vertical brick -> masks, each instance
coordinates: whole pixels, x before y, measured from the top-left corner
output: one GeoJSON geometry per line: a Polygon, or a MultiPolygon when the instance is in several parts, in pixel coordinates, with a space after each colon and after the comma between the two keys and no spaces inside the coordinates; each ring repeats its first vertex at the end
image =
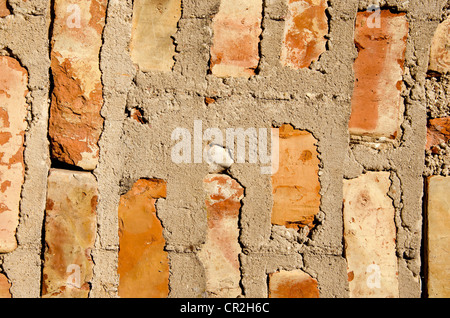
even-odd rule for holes
{"type": "Polygon", "coordinates": [[[175,47],[172,37],[176,33],[178,21],[181,17],[181,0],[135,0],[133,5],[132,38],[130,48],[132,61],[139,66],[142,71],[150,71],[154,70],[163,71],[170,71],[174,65],[175,47]]]}
{"type": "Polygon", "coordinates": [[[427,232],[426,236],[427,240],[426,244],[427,264],[427,278],[428,296],[431,298],[450,298],[450,273],[449,269],[450,259],[450,255],[448,248],[450,241],[449,229],[450,227],[450,201],[449,197],[450,189],[450,177],[435,176],[428,179],[427,194],[428,198],[427,203],[427,232]]]}
{"type": "Polygon", "coordinates": [[[206,242],[198,256],[205,269],[206,277],[206,290],[209,296],[223,298],[234,298],[241,295],[240,280],[240,269],[239,256],[241,249],[239,242],[239,221],[241,204],[240,202],[244,195],[244,190],[237,181],[226,175],[210,175],[204,179],[204,188],[207,194],[205,202],[207,211],[208,229],[206,242]]]}
{"type": "Polygon", "coordinates": [[[353,180],[344,180],[344,208],[343,206],[345,250],[348,267],[348,273],[350,293],[350,297],[399,297],[398,274],[398,269],[396,253],[396,241],[395,210],[391,199],[388,195],[390,184],[390,172],[369,172],[353,180]]]}
{"type": "Polygon", "coordinates": [[[103,104],[101,74],[99,63],[99,56],[102,43],[102,35],[105,19],[107,0],[88,0],[84,1],[68,0],[55,0],[54,5],[55,18],[52,38],[51,67],[54,85],[50,111],[49,133],[51,144],[51,153],[53,158],[67,164],[78,166],[85,170],[94,170],[98,163],[99,150],[98,142],[103,126],[103,119],[99,113],[103,104]]]}
{"type": "Polygon", "coordinates": [[[0,253],[5,253],[10,252],[16,248],[17,244],[15,235],[18,224],[21,194],[25,170],[23,152],[24,154],[24,137],[27,126],[26,118],[27,116],[27,105],[26,101],[28,78],[27,71],[22,67],[18,61],[10,57],[2,56],[0,58],[0,253]]]}
{"type": "Polygon", "coordinates": [[[312,229],[315,215],[319,212],[321,198],[320,194],[319,169],[320,162],[316,146],[317,141],[310,132],[295,129],[290,125],[283,125],[278,129],[279,139],[279,169],[272,177],[273,208],[272,209],[272,224],[283,225],[289,228],[293,228],[297,229],[307,226],[312,229]]]}
{"type": "Polygon", "coordinates": [[[430,56],[429,70],[444,74],[448,73],[450,70],[450,49],[449,51],[450,43],[450,18],[448,18],[438,26],[432,41],[430,56]]]}
{"type": "Polygon", "coordinates": [[[326,43],[327,41],[325,37],[328,33],[328,19],[326,14],[326,10],[328,6],[326,0],[287,0],[288,6],[288,14],[286,18],[286,23],[281,53],[281,63],[286,66],[289,66],[296,69],[309,67],[312,62],[318,60],[321,54],[326,51],[326,43]]]}
{"type": "Polygon", "coordinates": [[[45,226],[45,244],[42,293],[42,297],[81,298],[87,298],[90,290],[90,284],[93,274],[93,264],[91,256],[91,251],[94,247],[97,229],[96,210],[98,196],[96,178],[90,173],[51,169],[48,180],[45,226]]]}
{"type": "Polygon", "coordinates": [[[219,11],[213,20],[213,44],[211,48],[211,61],[210,66],[212,74],[221,77],[248,77],[255,75],[255,71],[259,64],[259,38],[262,31],[261,27],[262,13],[262,0],[250,0],[246,1],[232,0],[222,0],[219,11]]]}
{"type": "Polygon", "coordinates": [[[291,271],[280,271],[275,273],[269,274],[269,298],[319,298],[318,282],[313,278],[304,272],[300,270],[295,270],[291,271]]]}
{"type": "Polygon", "coordinates": [[[8,8],[7,5],[7,0],[0,0],[0,18],[2,18],[7,16],[11,13],[8,8]]]}
{"type": "Polygon", "coordinates": [[[358,52],[358,56],[354,63],[355,85],[352,100],[352,111],[349,123],[350,135],[365,136],[376,139],[382,138],[393,139],[397,137],[403,117],[403,101],[401,93],[407,39],[409,26],[404,13],[393,14],[388,10],[380,10],[380,27],[372,20],[374,12],[358,12],[356,21],[355,42],[358,52]]]}
{"type": "Polygon", "coordinates": [[[446,117],[442,118],[438,118],[429,120],[428,124],[427,133],[427,141],[426,148],[431,149],[435,146],[439,145],[439,144],[448,142],[450,139],[450,117],[446,117]]]}
{"type": "Polygon", "coordinates": [[[157,215],[155,204],[158,198],[166,198],[166,183],[161,180],[153,180],[141,179],[136,182],[128,193],[121,196],[119,210],[119,232],[120,244],[118,270],[120,276],[119,287],[119,296],[123,298],[166,298],[169,293],[169,265],[168,254],[165,250],[165,240],[163,234],[163,227],[157,215]]]}
{"type": "Polygon", "coordinates": [[[12,298],[10,291],[11,285],[8,280],[8,278],[4,275],[0,273],[0,299],[7,298],[12,298]]]}

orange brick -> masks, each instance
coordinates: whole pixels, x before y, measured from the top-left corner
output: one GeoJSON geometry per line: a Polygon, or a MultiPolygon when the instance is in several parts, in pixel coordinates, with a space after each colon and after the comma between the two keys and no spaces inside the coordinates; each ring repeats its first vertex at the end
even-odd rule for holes
{"type": "Polygon", "coordinates": [[[119,209],[119,233],[120,243],[118,272],[120,276],[119,287],[119,296],[123,298],[166,298],[169,293],[169,265],[168,254],[165,250],[165,242],[162,225],[156,213],[155,204],[158,198],[166,198],[166,183],[161,180],[153,180],[141,179],[136,182],[130,191],[121,197],[119,209]]]}
{"type": "Polygon", "coordinates": [[[310,132],[295,129],[290,125],[283,125],[278,129],[279,137],[279,169],[272,177],[273,208],[272,209],[272,224],[283,225],[289,228],[293,228],[297,229],[307,226],[312,228],[315,215],[319,212],[321,199],[320,193],[319,170],[320,161],[319,159],[316,145],[317,141],[310,132]]]}
{"type": "Polygon", "coordinates": [[[393,139],[397,137],[403,117],[403,101],[401,93],[406,47],[406,42],[408,34],[408,24],[405,13],[394,14],[387,10],[381,10],[380,17],[380,29],[367,21],[374,12],[361,12],[357,13],[356,25],[355,42],[358,49],[358,56],[354,64],[355,80],[355,85],[352,100],[352,111],[349,123],[349,130],[351,135],[366,136],[376,139],[382,138],[393,139]]]}
{"type": "Polygon", "coordinates": [[[241,202],[244,195],[244,190],[237,181],[226,175],[210,175],[204,179],[204,188],[207,194],[205,203],[207,212],[208,228],[206,243],[198,254],[198,256],[205,269],[206,279],[206,290],[209,296],[224,298],[234,298],[241,295],[240,281],[241,275],[240,271],[239,256],[241,249],[239,242],[239,221],[241,202]]]}
{"type": "Polygon", "coordinates": [[[319,298],[318,282],[310,276],[304,272],[300,270],[295,270],[291,271],[280,271],[275,273],[269,274],[269,298],[319,298]]]}
{"type": "Polygon", "coordinates": [[[426,148],[431,149],[435,146],[439,145],[439,144],[448,142],[450,139],[450,117],[446,117],[442,118],[438,118],[429,120],[428,124],[427,133],[427,141],[426,148]]]}
{"type": "Polygon", "coordinates": [[[5,253],[13,251],[17,246],[15,234],[18,224],[22,185],[23,185],[25,169],[24,162],[24,137],[27,126],[26,120],[28,108],[26,101],[28,78],[27,71],[22,67],[18,61],[10,57],[4,56],[0,56],[0,186],[0,253],[5,253]]]}
{"type": "Polygon", "coordinates": [[[8,8],[7,5],[7,0],[0,0],[0,18],[2,18],[7,16],[11,13],[8,8]]]}
{"type": "Polygon", "coordinates": [[[444,74],[448,73],[450,70],[450,49],[449,51],[450,43],[450,18],[448,18],[438,26],[432,41],[430,56],[429,70],[444,74]]]}
{"type": "Polygon", "coordinates": [[[0,299],[5,298],[12,298],[12,296],[10,292],[11,285],[8,280],[6,276],[0,273],[0,299]]]}
{"type": "Polygon", "coordinates": [[[262,13],[262,0],[250,0],[246,1],[234,0],[222,0],[219,11],[213,21],[213,45],[211,49],[211,62],[210,66],[212,74],[221,77],[249,77],[255,74],[255,71],[259,64],[259,37],[262,31],[261,27],[262,13]]]}
{"type": "Polygon", "coordinates": [[[284,39],[282,46],[281,57],[281,61],[283,65],[292,67],[297,69],[302,68],[309,67],[312,62],[318,60],[321,54],[326,51],[326,43],[327,41],[325,37],[328,33],[328,19],[326,15],[326,10],[328,6],[326,0],[287,0],[288,4],[288,14],[286,20],[284,39]]]}

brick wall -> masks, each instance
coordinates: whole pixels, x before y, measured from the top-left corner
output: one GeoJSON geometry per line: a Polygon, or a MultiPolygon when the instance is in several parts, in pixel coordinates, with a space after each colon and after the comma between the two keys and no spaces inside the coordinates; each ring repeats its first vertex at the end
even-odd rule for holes
{"type": "Polygon", "coordinates": [[[379,7],[368,1],[346,0],[212,0],[53,0],[0,0],[0,297],[149,298],[247,297],[251,298],[450,297],[447,252],[450,204],[447,195],[450,189],[450,119],[449,52],[450,4],[447,0],[411,1],[379,1],[379,7]]]}

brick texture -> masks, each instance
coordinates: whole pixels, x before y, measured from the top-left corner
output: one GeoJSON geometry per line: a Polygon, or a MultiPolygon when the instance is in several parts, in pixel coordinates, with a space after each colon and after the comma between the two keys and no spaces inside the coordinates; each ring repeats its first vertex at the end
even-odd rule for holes
{"type": "Polygon", "coordinates": [[[313,278],[304,272],[300,270],[296,270],[292,271],[280,271],[275,273],[269,274],[269,298],[319,298],[318,282],[313,278]]]}
{"type": "Polygon", "coordinates": [[[177,25],[181,15],[181,0],[135,0],[133,6],[132,39],[130,47],[131,57],[134,63],[138,65],[142,71],[150,71],[154,70],[163,71],[170,71],[174,65],[175,47],[172,37],[177,32],[177,25]]]}
{"type": "Polygon", "coordinates": [[[435,34],[432,41],[430,56],[429,70],[444,74],[448,73],[450,70],[450,49],[449,51],[450,43],[450,18],[448,18],[440,24],[436,30],[435,34]]]}
{"type": "Polygon", "coordinates": [[[26,70],[22,67],[18,61],[10,57],[2,56],[0,58],[0,253],[10,252],[16,248],[17,244],[15,235],[18,224],[19,212],[19,208],[21,197],[21,191],[24,180],[25,167],[24,164],[24,137],[27,126],[26,118],[27,116],[27,104],[26,100],[28,80],[28,75],[26,70]]]}
{"type": "Polygon", "coordinates": [[[234,298],[241,295],[240,280],[241,276],[240,271],[239,256],[241,249],[239,242],[239,220],[241,204],[240,202],[244,195],[244,190],[237,181],[226,175],[210,175],[204,179],[204,188],[207,194],[205,202],[207,211],[208,229],[206,241],[198,255],[205,269],[206,277],[206,289],[207,295],[211,297],[228,298],[234,298]]]}
{"type": "Polygon", "coordinates": [[[11,297],[10,289],[11,285],[8,280],[6,276],[0,273],[0,299],[8,298],[12,298],[11,297]]]}
{"type": "Polygon", "coordinates": [[[350,293],[350,297],[356,298],[377,297],[399,297],[398,274],[398,269],[396,253],[396,228],[394,220],[395,212],[392,200],[388,195],[390,184],[390,172],[369,172],[353,180],[344,180],[344,227],[345,253],[348,265],[348,274],[350,293]]]}
{"type": "Polygon", "coordinates": [[[286,20],[284,39],[281,52],[281,61],[283,65],[292,67],[298,69],[310,66],[311,62],[318,60],[321,54],[326,51],[326,43],[327,41],[325,37],[328,33],[328,19],[326,15],[326,10],[328,6],[326,0],[287,0],[288,4],[288,14],[286,20]]]}
{"type": "Polygon", "coordinates": [[[254,75],[259,63],[259,38],[262,31],[261,27],[262,13],[262,0],[256,0],[241,1],[237,0],[222,0],[219,11],[213,20],[213,45],[211,48],[211,59],[210,66],[212,74],[221,77],[249,77],[254,75]]]}
{"type": "Polygon", "coordinates": [[[165,240],[163,234],[163,227],[157,215],[155,205],[157,199],[166,198],[166,183],[161,180],[140,179],[134,184],[130,191],[123,195],[120,200],[119,213],[119,232],[120,244],[118,270],[120,276],[119,289],[119,296],[123,298],[166,298],[169,293],[169,265],[168,254],[165,250],[165,240]]]}
{"type": "Polygon", "coordinates": [[[283,125],[278,129],[279,141],[279,169],[272,177],[273,206],[272,211],[272,224],[283,225],[289,228],[293,228],[297,229],[307,226],[312,229],[315,216],[319,211],[321,198],[320,194],[319,169],[320,162],[316,145],[317,141],[310,132],[295,129],[290,125],[283,125]]]}
{"type": "Polygon", "coordinates": [[[449,197],[450,189],[450,177],[435,176],[428,179],[427,194],[428,197],[426,219],[427,232],[426,236],[427,240],[426,251],[428,264],[427,275],[428,296],[431,298],[450,298],[450,274],[449,270],[450,256],[448,249],[450,242],[449,227],[450,229],[450,201],[449,197]]]}
{"type": "Polygon", "coordinates": [[[380,138],[395,139],[398,135],[403,116],[403,100],[401,96],[402,78],[404,71],[404,63],[406,48],[406,42],[409,28],[405,13],[394,14],[387,10],[381,10],[380,28],[367,20],[375,13],[369,12],[358,12],[356,20],[355,43],[358,50],[358,56],[354,64],[355,80],[355,85],[352,100],[352,111],[349,123],[350,135],[371,137],[376,139],[380,138]]]}
{"type": "Polygon", "coordinates": [[[0,18],[2,18],[7,16],[11,13],[10,12],[7,6],[7,0],[0,0],[0,18]]]}
{"type": "Polygon", "coordinates": [[[99,64],[99,55],[102,42],[102,35],[105,19],[107,0],[89,0],[85,1],[65,0],[56,0],[54,4],[55,18],[52,39],[51,64],[54,86],[50,111],[49,133],[51,144],[51,153],[53,158],[61,162],[79,167],[85,170],[94,170],[98,163],[99,152],[98,143],[103,127],[103,119],[100,114],[103,103],[101,75],[99,64]]]}
{"type": "Polygon", "coordinates": [[[442,143],[447,143],[450,139],[450,117],[446,117],[444,118],[438,118],[429,120],[428,124],[427,133],[427,141],[426,148],[433,151],[433,147],[438,145],[442,143]]]}
{"type": "Polygon", "coordinates": [[[97,223],[96,210],[98,197],[96,178],[88,172],[77,172],[51,169],[48,179],[48,189],[45,222],[45,244],[42,293],[42,297],[87,298],[90,290],[90,283],[93,273],[93,262],[90,254],[94,246],[97,229],[97,223]]]}

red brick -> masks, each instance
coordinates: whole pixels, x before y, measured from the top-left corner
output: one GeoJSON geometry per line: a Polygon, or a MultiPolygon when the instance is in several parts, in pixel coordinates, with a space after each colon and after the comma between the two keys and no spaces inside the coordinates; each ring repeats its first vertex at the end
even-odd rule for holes
{"type": "Polygon", "coordinates": [[[350,135],[367,136],[376,139],[380,138],[395,139],[398,135],[403,116],[403,100],[401,96],[402,81],[404,70],[404,64],[408,31],[408,22],[404,13],[392,13],[388,10],[381,10],[380,16],[381,28],[375,27],[367,21],[374,12],[361,12],[357,14],[355,41],[358,51],[358,56],[354,64],[355,84],[352,101],[352,111],[349,123],[350,135]]]}
{"type": "Polygon", "coordinates": [[[161,180],[153,180],[141,179],[134,184],[131,190],[121,197],[119,208],[119,232],[120,244],[118,270],[120,276],[119,287],[119,296],[123,298],[166,298],[169,293],[169,265],[168,254],[165,250],[165,240],[163,234],[163,227],[157,215],[155,204],[158,199],[166,197],[166,183],[161,180]]]}
{"type": "Polygon", "coordinates": [[[289,228],[293,228],[297,229],[307,226],[310,228],[314,227],[313,222],[316,214],[319,213],[321,198],[320,192],[319,171],[320,160],[319,159],[316,145],[317,141],[310,132],[295,129],[290,125],[283,125],[278,129],[279,139],[279,169],[272,177],[273,208],[272,209],[272,224],[283,225],[289,228]]]}
{"type": "Polygon", "coordinates": [[[304,272],[300,270],[296,270],[292,271],[280,271],[275,273],[269,274],[269,298],[319,298],[320,293],[318,287],[318,282],[313,278],[304,272]]]}
{"type": "Polygon", "coordinates": [[[96,179],[91,173],[52,169],[48,178],[48,187],[45,223],[45,244],[42,293],[42,297],[79,298],[87,298],[90,291],[90,284],[93,274],[93,266],[91,251],[94,247],[97,230],[97,222],[96,211],[98,196],[96,179]]]}
{"type": "Polygon", "coordinates": [[[8,8],[7,5],[7,0],[0,0],[0,18],[2,18],[7,16],[11,13],[8,8]]]}
{"type": "Polygon", "coordinates": [[[17,244],[15,235],[18,224],[22,184],[23,186],[25,169],[24,162],[24,137],[27,126],[26,118],[28,106],[26,102],[28,79],[27,71],[22,67],[18,61],[10,57],[2,56],[0,58],[0,182],[1,186],[0,191],[0,253],[5,253],[10,252],[16,248],[17,244]]]}
{"type": "Polygon", "coordinates": [[[327,41],[325,37],[328,33],[328,19],[326,14],[326,10],[328,6],[326,0],[288,0],[288,14],[286,19],[286,23],[284,37],[281,54],[281,61],[283,65],[292,67],[297,69],[302,68],[309,67],[312,62],[318,60],[321,54],[326,51],[326,43],[327,41]]]}
{"type": "Polygon", "coordinates": [[[10,291],[11,285],[8,280],[6,276],[0,273],[0,299],[7,298],[12,298],[10,291]]]}
{"type": "Polygon", "coordinates": [[[88,0],[84,1],[68,0],[59,0],[54,3],[55,18],[52,38],[51,67],[53,76],[54,86],[50,111],[49,133],[51,144],[51,153],[53,158],[61,162],[80,167],[85,170],[94,170],[98,163],[99,150],[98,142],[103,126],[103,119],[100,114],[103,103],[101,75],[99,63],[99,55],[102,42],[102,33],[105,21],[106,8],[107,0],[88,0]]]}
{"type": "Polygon", "coordinates": [[[444,74],[448,73],[450,70],[450,49],[449,51],[450,43],[450,18],[448,18],[438,26],[432,41],[430,56],[429,70],[444,74]]]}
{"type": "Polygon", "coordinates": [[[224,298],[234,298],[241,295],[240,281],[241,275],[240,271],[239,256],[241,249],[239,242],[239,219],[240,215],[241,201],[244,195],[244,190],[237,181],[226,175],[210,175],[204,179],[204,188],[207,194],[205,202],[206,206],[208,225],[207,237],[206,242],[198,256],[205,269],[206,279],[206,290],[209,296],[224,298]]]}
{"type": "Polygon", "coordinates": [[[442,118],[438,118],[429,120],[428,124],[427,133],[427,140],[426,149],[431,149],[435,146],[439,145],[439,144],[448,142],[450,139],[450,117],[446,117],[442,118]]]}
{"type": "Polygon", "coordinates": [[[211,62],[210,66],[212,74],[221,77],[249,77],[255,74],[255,71],[259,64],[259,38],[262,31],[261,27],[262,13],[262,0],[250,0],[246,1],[232,0],[222,0],[219,11],[213,21],[213,45],[211,48],[211,62]]]}

